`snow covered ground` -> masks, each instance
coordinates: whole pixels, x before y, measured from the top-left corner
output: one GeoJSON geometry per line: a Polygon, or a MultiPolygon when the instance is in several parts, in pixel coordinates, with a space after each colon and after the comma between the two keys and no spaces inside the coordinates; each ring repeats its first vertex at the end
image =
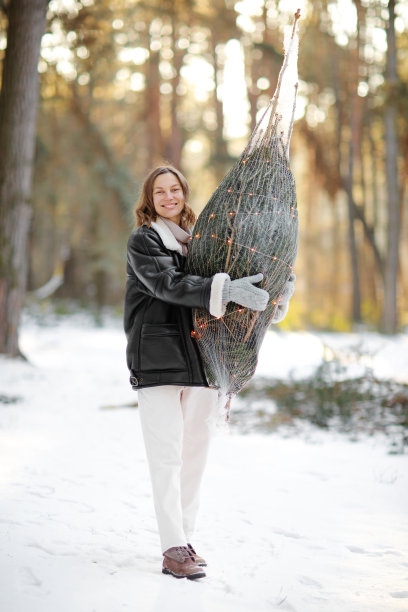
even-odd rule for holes
{"type": "MultiPolygon", "coordinates": [[[[22,346],[31,363],[0,359],[0,394],[21,397],[21,402],[0,405],[0,612],[173,612],[258,612],[279,610],[302,612],[402,612],[408,610],[408,456],[389,454],[382,438],[364,438],[354,443],[337,433],[308,429],[308,436],[285,437],[280,433],[239,435],[221,427],[215,437],[203,487],[199,529],[193,545],[208,561],[207,578],[192,582],[161,575],[161,558],[137,409],[126,407],[138,397],[128,386],[124,354],[124,338],[118,321],[100,327],[72,318],[44,326],[28,321],[22,331],[22,346]]],[[[379,375],[408,380],[408,339],[405,334],[391,340],[375,334],[351,335],[269,332],[261,353],[258,374],[274,376],[287,375],[291,368],[296,376],[312,371],[322,358],[323,342],[335,348],[361,343],[370,350],[369,361],[379,375]]]]}

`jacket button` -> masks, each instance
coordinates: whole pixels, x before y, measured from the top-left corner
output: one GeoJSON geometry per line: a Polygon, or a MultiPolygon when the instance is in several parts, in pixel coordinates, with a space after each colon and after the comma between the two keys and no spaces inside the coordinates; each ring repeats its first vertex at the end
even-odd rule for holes
{"type": "Polygon", "coordinates": [[[138,379],[136,377],[132,376],[130,378],[131,385],[134,386],[138,386],[138,379]]]}

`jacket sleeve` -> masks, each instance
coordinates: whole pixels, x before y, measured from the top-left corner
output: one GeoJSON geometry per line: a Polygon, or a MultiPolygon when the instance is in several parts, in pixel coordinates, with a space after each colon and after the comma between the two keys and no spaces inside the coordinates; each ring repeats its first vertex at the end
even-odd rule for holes
{"type": "Polygon", "coordinates": [[[207,309],[213,316],[220,317],[225,313],[225,307],[222,303],[222,289],[228,275],[223,273],[219,273],[210,278],[206,278],[199,276],[184,273],[182,269],[176,265],[173,257],[164,247],[155,230],[143,227],[133,232],[128,241],[127,254],[128,264],[136,277],[150,295],[168,303],[190,307],[199,307],[207,309]]]}

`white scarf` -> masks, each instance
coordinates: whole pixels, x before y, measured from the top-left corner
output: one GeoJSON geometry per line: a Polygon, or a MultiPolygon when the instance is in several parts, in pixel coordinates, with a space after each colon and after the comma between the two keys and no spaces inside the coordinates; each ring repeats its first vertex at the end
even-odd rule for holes
{"type": "Polygon", "coordinates": [[[183,255],[187,255],[187,245],[190,240],[191,236],[191,232],[187,232],[178,225],[169,219],[160,216],[160,218],[166,225],[170,230],[177,241],[181,246],[183,255]]]}

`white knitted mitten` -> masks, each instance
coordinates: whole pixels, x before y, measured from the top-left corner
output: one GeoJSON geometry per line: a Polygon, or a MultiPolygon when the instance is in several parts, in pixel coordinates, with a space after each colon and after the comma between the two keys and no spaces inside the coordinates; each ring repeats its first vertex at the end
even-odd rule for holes
{"type": "Polygon", "coordinates": [[[259,274],[235,280],[227,279],[223,286],[222,301],[224,306],[230,301],[256,311],[264,311],[269,301],[269,296],[268,292],[258,287],[255,287],[254,284],[260,282],[263,278],[263,274],[259,272],[259,274]]]}
{"type": "Polygon", "coordinates": [[[275,312],[271,321],[272,324],[276,324],[281,322],[285,317],[288,311],[289,307],[289,302],[294,292],[295,288],[294,284],[296,279],[296,275],[292,273],[289,278],[283,290],[278,304],[276,308],[275,312]]]}

